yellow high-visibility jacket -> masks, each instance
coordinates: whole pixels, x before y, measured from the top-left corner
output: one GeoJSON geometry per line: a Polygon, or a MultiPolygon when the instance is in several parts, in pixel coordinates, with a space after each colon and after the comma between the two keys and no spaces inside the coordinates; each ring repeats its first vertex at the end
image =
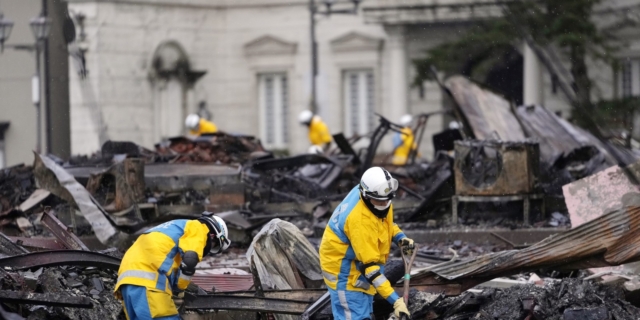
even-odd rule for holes
{"type": "Polygon", "coordinates": [[[401,131],[401,133],[397,133],[394,137],[394,145],[395,149],[394,154],[392,160],[392,165],[405,165],[408,159],[408,157],[411,151],[416,149],[417,145],[415,142],[415,138],[411,128],[405,126],[401,131]]]}
{"type": "Polygon", "coordinates": [[[395,292],[390,283],[382,273],[389,254],[392,241],[397,242],[406,237],[399,227],[393,221],[393,206],[390,207],[387,217],[383,219],[376,217],[367,207],[361,198],[359,188],[355,187],[335,210],[325,229],[319,250],[321,266],[325,283],[330,289],[339,290],[357,291],[372,295],[378,293],[389,302],[393,304],[399,297],[395,292]],[[379,271],[380,275],[372,279],[371,285],[365,276],[371,277],[379,271]],[[362,275],[361,270],[362,266],[368,266],[362,275]]]}
{"type": "Polygon", "coordinates": [[[331,143],[332,137],[329,131],[327,126],[318,116],[314,116],[309,126],[309,131],[308,136],[310,141],[312,145],[320,145],[322,146],[326,144],[331,143]]]}
{"type": "Polygon", "coordinates": [[[171,294],[175,289],[182,290],[186,289],[192,278],[181,274],[179,269],[184,253],[191,250],[198,254],[198,260],[201,262],[209,232],[208,227],[197,220],[173,220],[155,227],[141,235],[127,251],[123,258],[119,269],[117,282],[114,290],[117,298],[122,299],[118,290],[121,285],[129,284],[145,287],[149,290],[165,292],[171,294]]]}
{"type": "Polygon", "coordinates": [[[197,130],[190,130],[190,134],[199,136],[203,134],[214,133],[218,131],[217,127],[214,123],[202,118],[199,121],[199,125],[197,130]]]}

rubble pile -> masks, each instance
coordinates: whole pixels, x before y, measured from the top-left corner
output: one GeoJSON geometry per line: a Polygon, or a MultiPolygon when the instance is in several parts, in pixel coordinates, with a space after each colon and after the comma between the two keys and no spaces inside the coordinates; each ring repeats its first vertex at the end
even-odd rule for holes
{"type": "Polygon", "coordinates": [[[487,289],[480,292],[472,292],[468,291],[459,296],[434,299],[432,295],[412,290],[410,295],[409,308],[414,319],[479,319],[490,320],[497,319],[562,320],[606,320],[610,319],[623,320],[640,319],[640,309],[630,304],[625,298],[622,288],[611,285],[604,285],[577,278],[567,278],[552,282],[541,287],[532,284],[515,286],[507,289],[487,289]]]}
{"type": "Polygon", "coordinates": [[[217,133],[215,134],[203,136],[193,140],[185,138],[174,138],[162,143],[156,145],[156,153],[161,157],[168,160],[171,163],[217,163],[221,164],[244,163],[249,160],[251,156],[259,152],[266,154],[265,150],[257,139],[247,136],[236,136],[223,133],[217,133]]]}
{"type": "Polygon", "coordinates": [[[34,192],[36,188],[32,170],[33,167],[22,165],[12,167],[3,169],[0,170],[0,217],[8,213],[28,198],[34,192]]]}
{"type": "Polygon", "coordinates": [[[446,261],[456,258],[457,259],[462,259],[476,257],[487,253],[503,251],[509,248],[505,245],[498,245],[490,243],[479,244],[460,241],[459,239],[454,241],[446,242],[437,242],[427,243],[420,246],[417,254],[419,258],[429,260],[435,263],[446,261]]]}
{"type": "Polygon", "coordinates": [[[63,266],[59,267],[40,268],[36,271],[12,272],[4,271],[0,280],[0,289],[5,290],[18,291],[24,294],[30,292],[46,294],[64,302],[65,297],[82,298],[91,305],[81,308],[74,307],[54,306],[32,305],[27,302],[19,303],[6,302],[2,304],[6,312],[16,313],[24,319],[59,320],[86,320],[125,319],[120,302],[114,297],[113,292],[117,277],[117,272],[90,267],[63,266]]]}

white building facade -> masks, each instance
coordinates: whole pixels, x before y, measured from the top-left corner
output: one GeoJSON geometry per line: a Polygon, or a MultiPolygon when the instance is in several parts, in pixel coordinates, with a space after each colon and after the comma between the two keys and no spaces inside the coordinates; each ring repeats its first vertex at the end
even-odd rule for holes
{"type": "MultiPolygon", "coordinates": [[[[309,108],[311,92],[311,54],[308,0],[68,0],[70,13],[84,15],[83,26],[87,77],[79,77],[77,66],[70,66],[71,112],[71,141],[73,154],[92,154],[107,140],[128,140],[150,148],[163,138],[184,134],[184,117],[204,105],[221,131],[258,136],[266,147],[298,153],[308,149],[307,129],[297,123],[298,112],[309,108]]],[[[318,69],[317,86],[318,112],[333,133],[366,134],[377,126],[376,112],[395,122],[405,113],[415,114],[439,110],[442,106],[442,94],[435,82],[426,82],[422,88],[411,87],[414,71],[411,60],[424,57],[426,49],[452,39],[466,30],[469,21],[499,15],[499,8],[490,1],[382,0],[365,0],[358,15],[317,16],[318,69]]],[[[555,111],[568,111],[568,104],[555,90],[550,75],[536,58],[523,47],[525,93],[525,103],[541,103],[555,111]]],[[[617,75],[608,69],[601,73],[605,96],[611,97],[622,92],[640,92],[639,50],[636,46],[621,57],[630,61],[625,73],[617,75]]],[[[436,115],[429,123],[422,148],[424,157],[431,158],[430,135],[443,129],[444,119],[436,115]]],[[[390,141],[385,141],[380,150],[390,150],[390,141]]]]}

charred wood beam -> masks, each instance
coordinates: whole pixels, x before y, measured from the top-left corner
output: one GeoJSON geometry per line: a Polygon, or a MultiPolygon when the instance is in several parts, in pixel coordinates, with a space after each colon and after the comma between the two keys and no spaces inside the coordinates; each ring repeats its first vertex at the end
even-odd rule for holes
{"type": "Polygon", "coordinates": [[[0,267],[8,267],[14,270],[20,270],[38,267],[47,267],[67,265],[82,266],[92,266],[104,268],[115,271],[117,271],[120,265],[120,259],[110,256],[90,251],[70,250],[62,250],[58,251],[52,251],[38,252],[8,257],[0,258],[0,267]]]}
{"type": "Polygon", "coordinates": [[[54,211],[46,208],[41,220],[42,224],[57,238],[59,239],[66,248],[74,250],[79,250],[90,251],[86,245],[74,234],[70,232],[67,226],[59,220],[53,215],[54,211]]]}
{"type": "Polygon", "coordinates": [[[83,308],[92,308],[93,306],[90,299],[86,297],[68,296],[62,294],[50,293],[34,293],[22,291],[16,291],[0,290],[0,301],[7,303],[12,303],[36,305],[40,305],[64,307],[83,308]]]}
{"type": "Polygon", "coordinates": [[[253,297],[234,295],[198,295],[196,300],[186,306],[186,310],[207,310],[211,309],[218,310],[233,310],[284,314],[299,315],[303,313],[309,304],[309,302],[284,299],[253,297]]]}
{"type": "Polygon", "coordinates": [[[1,252],[8,255],[18,255],[28,253],[30,252],[21,246],[11,241],[8,237],[1,233],[0,234],[0,252],[1,252]]]}

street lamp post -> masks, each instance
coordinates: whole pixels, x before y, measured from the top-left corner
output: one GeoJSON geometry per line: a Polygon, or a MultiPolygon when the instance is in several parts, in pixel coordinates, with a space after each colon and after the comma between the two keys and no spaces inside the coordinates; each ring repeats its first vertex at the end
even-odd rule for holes
{"type": "MultiPolygon", "coordinates": [[[[40,76],[40,55],[42,43],[47,39],[51,28],[51,20],[42,14],[34,18],[29,23],[33,34],[36,40],[35,44],[32,46],[17,45],[12,47],[18,50],[35,51],[36,67],[35,74],[32,79],[32,101],[36,107],[37,119],[36,128],[37,126],[37,139],[36,150],[39,154],[41,151],[41,121],[40,90],[42,80],[40,76]]],[[[14,23],[10,20],[4,19],[4,15],[0,14],[0,51],[1,53],[4,47],[4,43],[9,37],[14,23]]]]}
{"type": "Polygon", "coordinates": [[[12,30],[14,24],[12,21],[5,19],[2,13],[0,13],[0,51],[1,53],[4,47],[4,43],[9,37],[12,30]]]}
{"type": "Polygon", "coordinates": [[[41,145],[41,98],[40,100],[41,87],[40,85],[42,81],[40,75],[40,58],[41,46],[49,35],[51,23],[49,19],[41,15],[41,16],[31,19],[30,24],[31,29],[36,40],[35,46],[35,51],[36,67],[35,74],[32,79],[32,102],[36,108],[37,118],[37,141],[36,150],[39,154],[42,150],[41,145]]]}
{"type": "Polygon", "coordinates": [[[318,47],[316,39],[316,14],[321,14],[327,16],[334,14],[349,14],[353,15],[357,14],[358,7],[361,0],[351,0],[345,1],[353,4],[353,9],[333,9],[332,7],[336,0],[321,0],[325,7],[324,12],[317,6],[315,0],[309,0],[310,22],[311,70],[311,104],[310,109],[315,115],[317,112],[317,89],[318,59],[318,47]]]}

